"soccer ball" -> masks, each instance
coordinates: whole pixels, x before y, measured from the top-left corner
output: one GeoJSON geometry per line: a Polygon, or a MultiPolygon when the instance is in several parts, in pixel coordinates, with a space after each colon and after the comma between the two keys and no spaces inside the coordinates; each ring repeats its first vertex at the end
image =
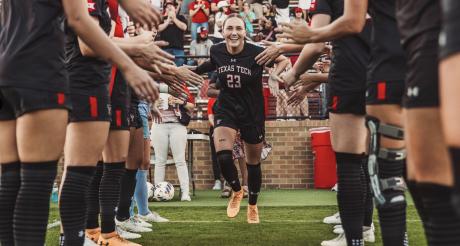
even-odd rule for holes
{"type": "Polygon", "coordinates": [[[154,200],[153,199],[154,189],[154,185],[152,183],[148,182],[145,183],[147,183],[148,199],[150,201],[154,200]]]}
{"type": "Polygon", "coordinates": [[[174,195],[174,189],[173,185],[168,182],[161,182],[154,186],[153,193],[153,199],[156,201],[168,201],[173,199],[174,195]]]}

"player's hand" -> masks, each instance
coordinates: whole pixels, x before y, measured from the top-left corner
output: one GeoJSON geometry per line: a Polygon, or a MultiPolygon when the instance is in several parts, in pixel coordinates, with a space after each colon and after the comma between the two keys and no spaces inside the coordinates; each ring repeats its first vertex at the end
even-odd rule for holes
{"type": "Polygon", "coordinates": [[[279,84],[283,82],[281,78],[276,75],[270,75],[268,80],[268,84],[269,88],[271,94],[276,96],[277,95],[280,93],[279,84]]]}
{"type": "Polygon", "coordinates": [[[302,24],[286,23],[281,23],[281,27],[277,28],[277,32],[278,31],[282,33],[276,35],[277,39],[278,38],[288,39],[284,42],[286,43],[294,43],[303,44],[312,43],[311,38],[313,35],[312,29],[306,25],[302,24]]]}
{"type": "Polygon", "coordinates": [[[201,86],[204,82],[204,81],[203,77],[202,77],[194,72],[193,72],[196,68],[196,66],[187,66],[183,65],[185,66],[178,67],[175,75],[181,80],[187,82],[185,83],[190,84],[194,86],[201,86]]]}
{"type": "Polygon", "coordinates": [[[144,44],[140,46],[141,50],[140,53],[140,57],[136,57],[135,61],[141,66],[145,69],[157,73],[162,73],[161,69],[158,67],[164,64],[169,64],[171,65],[175,63],[173,61],[175,57],[171,55],[160,48],[159,45],[163,45],[162,40],[157,42],[149,42],[148,44],[144,44]]]}
{"type": "Polygon", "coordinates": [[[158,88],[158,84],[151,78],[147,72],[143,70],[138,66],[134,65],[135,66],[130,66],[126,69],[122,70],[123,75],[127,82],[132,88],[137,95],[138,95],[140,99],[144,99],[150,102],[154,102],[159,96],[158,88]]]}
{"type": "Polygon", "coordinates": [[[292,85],[297,81],[297,79],[293,70],[294,69],[291,69],[281,75],[281,79],[284,81],[286,88],[288,88],[292,85]]]}
{"type": "Polygon", "coordinates": [[[130,37],[134,37],[136,34],[136,29],[133,22],[130,21],[128,24],[127,28],[126,29],[126,34],[127,32],[130,37]]]}
{"type": "Polygon", "coordinates": [[[119,0],[119,3],[121,6],[135,22],[137,26],[141,26],[147,30],[151,30],[159,25],[162,21],[161,14],[145,0],[127,0],[123,1],[119,0]]]}
{"type": "Polygon", "coordinates": [[[155,106],[154,105],[151,109],[152,120],[156,123],[162,123],[162,115],[158,108],[155,106]]]}
{"type": "Polygon", "coordinates": [[[314,81],[311,74],[307,72],[306,72],[300,76],[298,81],[295,82],[295,85],[304,86],[311,86],[311,84],[317,85],[318,83],[314,81]]]}
{"type": "Polygon", "coordinates": [[[281,55],[281,50],[278,44],[274,42],[270,42],[263,39],[262,44],[266,47],[264,51],[258,55],[257,55],[255,59],[257,63],[258,64],[262,66],[265,65],[269,64],[274,61],[277,57],[281,55]]]}
{"type": "Polygon", "coordinates": [[[300,105],[307,95],[308,91],[308,88],[303,86],[299,86],[295,88],[294,91],[290,96],[287,101],[287,104],[291,106],[296,106],[300,105]]]}

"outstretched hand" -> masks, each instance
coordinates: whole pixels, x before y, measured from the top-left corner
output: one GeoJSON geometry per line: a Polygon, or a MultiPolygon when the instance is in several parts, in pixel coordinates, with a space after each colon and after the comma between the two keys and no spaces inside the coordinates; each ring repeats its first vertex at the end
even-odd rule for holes
{"type": "Polygon", "coordinates": [[[261,66],[269,64],[275,60],[275,59],[281,55],[281,51],[279,46],[277,43],[264,40],[263,39],[262,44],[266,47],[264,51],[255,57],[257,64],[261,65],[261,66]]]}
{"type": "Polygon", "coordinates": [[[277,38],[281,38],[286,39],[288,40],[283,42],[287,43],[291,43],[304,44],[310,43],[312,42],[311,38],[313,35],[312,29],[306,25],[299,23],[298,24],[292,23],[281,23],[279,28],[278,26],[277,31],[281,32],[282,33],[276,35],[277,38]]]}
{"type": "Polygon", "coordinates": [[[133,20],[136,24],[136,26],[140,26],[147,30],[151,30],[159,25],[162,21],[162,17],[160,13],[145,0],[127,0],[125,1],[119,0],[119,3],[121,6],[128,14],[133,20]]]}

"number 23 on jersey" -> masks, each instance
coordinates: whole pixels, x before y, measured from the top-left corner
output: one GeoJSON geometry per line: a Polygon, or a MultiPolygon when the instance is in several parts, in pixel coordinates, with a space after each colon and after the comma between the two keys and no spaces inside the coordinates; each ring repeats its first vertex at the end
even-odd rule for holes
{"type": "Polygon", "coordinates": [[[240,75],[237,75],[227,74],[227,84],[228,88],[241,88],[241,80],[240,75]]]}

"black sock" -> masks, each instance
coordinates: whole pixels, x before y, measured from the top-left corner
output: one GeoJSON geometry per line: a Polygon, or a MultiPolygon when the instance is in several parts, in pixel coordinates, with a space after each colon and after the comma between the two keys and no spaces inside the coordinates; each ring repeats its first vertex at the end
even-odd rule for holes
{"type": "Polygon", "coordinates": [[[14,214],[13,225],[15,245],[38,245],[43,246],[45,242],[49,213],[50,197],[57,171],[57,160],[55,161],[29,163],[21,162],[21,186],[18,193],[14,214]]]}
{"type": "Polygon", "coordinates": [[[99,213],[100,209],[99,202],[99,192],[101,180],[103,173],[104,167],[102,161],[99,161],[96,167],[96,170],[91,180],[85,196],[86,204],[86,229],[94,229],[99,227],[99,213]]]}
{"type": "Polygon", "coordinates": [[[110,233],[115,231],[115,209],[118,202],[119,195],[121,178],[122,178],[125,172],[125,162],[121,162],[117,163],[104,163],[104,169],[103,174],[100,185],[99,197],[100,201],[101,225],[101,233],[110,233]]]}
{"type": "Polygon", "coordinates": [[[418,183],[417,187],[419,188],[423,201],[425,207],[426,215],[428,218],[426,225],[426,234],[429,246],[459,245],[460,240],[460,218],[456,216],[450,200],[452,189],[449,187],[431,183],[418,183]]]}
{"type": "MultiPolygon", "coordinates": [[[[384,245],[400,246],[405,245],[407,239],[406,226],[406,203],[405,201],[398,204],[387,206],[377,206],[381,230],[382,240],[384,245]]],[[[393,177],[402,177],[404,172],[405,160],[393,161],[389,161],[384,159],[378,158],[379,172],[379,178],[382,179],[393,177]]],[[[400,195],[404,196],[404,191],[390,189],[382,192],[386,198],[400,195]]]]}
{"type": "Polygon", "coordinates": [[[427,219],[426,213],[423,202],[422,195],[419,188],[418,187],[418,183],[412,180],[407,180],[406,184],[411,195],[412,199],[423,225],[425,229],[426,230],[425,226],[427,222],[428,217],[427,219]]]}
{"type": "Polygon", "coordinates": [[[368,158],[366,155],[362,160],[362,172],[361,179],[363,186],[364,194],[363,192],[364,198],[364,215],[363,226],[369,227],[372,225],[373,219],[374,206],[373,202],[373,198],[370,187],[370,181],[368,169],[368,158]]]}
{"type": "Polygon", "coordinates": [[[359,246],[363,245],[363,236],[362,232],[363,228],[364,210],[363,186],[361,181],[362,167],[362,161],[363,155],[358,154],[344,153],[336,152],[338,184],[339,187],[337,195],[339,210],[343,228],[344,230],[348,245],[353,246],[359,246]]]}
{"type": "Polygon", "coordinates": [[[452,196],[452,202],[454,209],[459,217],[460,217],[460,148],[452,147],[449,148],[449,149],[452,165],[454,177],[454,184],[452,196]]]}
{"type": "Polygon", "coordinates": [[[129,211],[136,184],[136,177],[137,169],[134,170],[130,169],[126,169],[126,171],[122,179],[121,180],[121,185],[118,204],[116,217],[118,221],[124,221],[130,218],[130,214],[129,211]]]}
{"type": "Polygon", "coordinates": [[[62,226],[64,231],[64,245],[74,246],[75,245],[83,245],[84,241],[84,233],[86,218],[85,216],[86,212],[86,206],[85,197],[88,187],[96,168],[92,166],[70,166],[66,168],[66,175],[61,190],[60,195],[59,208],[62,226]]]}
{"type": "Polygon", "coordinates": [[[234,164],[231,150],[224,150],[216,152],[218,162],[220,167],[221,167],[222,173],[222,174],[227,182],[231,187],[233,191],[240,191],[241,189],[240,181],[239,181],[237,168],[234,164]]]}
{"type": "Polygon", "coordinates": [[[5,163],[0,165],[1,170],[0,187],[0,245],[9,246],[14,246],[13,225],[13,214],[15,206],[17,196],[20,186],[20,162],[15,162],[13,163],[5,163]]]}
{"type": "Polygon", "coordinates": [[[255,165],[249,164],[247,164],[248,176],[248,182],[249,200],[249,204],[252,205],[256,205],[259,193],[260,193],[261,186],[262,182],[261,165],[260,163],[259,163],[255,165]]]}

